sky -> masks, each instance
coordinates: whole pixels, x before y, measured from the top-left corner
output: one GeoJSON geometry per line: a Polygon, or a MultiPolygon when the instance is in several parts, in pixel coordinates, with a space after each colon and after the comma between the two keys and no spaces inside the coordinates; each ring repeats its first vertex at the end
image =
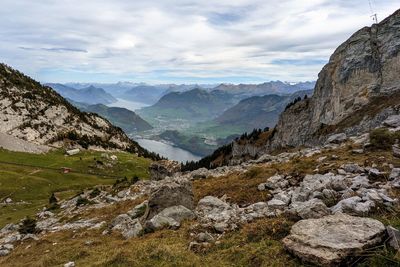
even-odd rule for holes
{"type": "Polygon", "coordinates": [[[317,79],[318,73],[335,49],[358,29],[372,24],[371,13],[376,11],[380,21],[400,7],[399,0],[371,0],[372,10],[367,0],[214,0],[83,0],[1,0],[0,19],[0,60],[42,82],[113,82],[122,81],[158,83],[258,83],[274,80],[297,82],[317,79]]]}

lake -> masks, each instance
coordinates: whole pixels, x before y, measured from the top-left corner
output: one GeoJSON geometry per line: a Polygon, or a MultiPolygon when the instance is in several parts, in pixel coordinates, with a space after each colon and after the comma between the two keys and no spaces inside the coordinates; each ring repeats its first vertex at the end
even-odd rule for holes
{"type": "Polygon", "coordinates": [[[167,159],[175,160],[181,162],[192,161],[197,161],[202,158],[201,157],[193,154],[190,152],[174,146],[169,144],[154,140],[137,138],[135,139],[139,144],[139,145],[145,148],[150,151],[160,154],[160,155],[169,158],[167,159]]]}
{"type": "Polygon", "coordinates": [[[134,111],[141,108],[149,106],[149,105],[144,103],[132,101],[126,100],[119,98],[117,98],[117,102],[112,103],[107,105],[107,106],[112,107],[118,107],[125,108],[129,110],[134,111]]]}

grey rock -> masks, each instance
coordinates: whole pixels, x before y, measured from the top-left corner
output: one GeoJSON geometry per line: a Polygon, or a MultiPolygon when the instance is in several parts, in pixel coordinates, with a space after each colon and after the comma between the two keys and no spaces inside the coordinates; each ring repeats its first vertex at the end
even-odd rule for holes
{"type": "Polygon", "coordinates": [[[339,144],[347,140],[347,135],[344,133],[339,133],[341,134],[336,134],[332,135],[327,139],[326,143],[330,143],[339,144]]]}
{"type": "Polygon", "coordinates": [[[126,213],[133,219],[140,217],[144,215],[147,209],[148,205],[148,201],[147,200],[136,206],[131,210],[126,213]]]}
{"type": "Polygon", "coordinates": [[[286,207],[287,205],[286,203],[281,200],[275,199],[273,199],[269,201],[268,200],[267,204],[270,208],[275,209],[282,209],[286,207]]]}
{"type": "Polygon", "coordinates": [[[143,228],[140,222],[136,219],[132,219],[129,215],[125,214],[118,215],[112,222],[110,227],[112,231],[117,231],[121,232],[122,236],[127,239],[134,237],[140,236],[143,232],[143,228]]]}
{"type": "Polygon", "coordinates": [[[157,214],[150,220],[146,222],[145,228],[151,230],[158,230],[166,228],[171,229],[177,229],[180,227],[180,223],[173,219],[173,218],[160,215],[161,214],[157,214]]]}
{"type": "Polygon", "coordinates": [[[348,164],[344,164],[342,167],[343,170],[349,173],[363,173],[365,171],[364,168],[361,167],[357,164],[350,163],[348,164]]]}
{"type": "Polygon", "coordinates": [[[196,237],[196,240],[199,242],[207,242],[211,243],[215,241],[214,237],[209,233],[207,232],[201,232],[203,233],[199,233],[196,237]]]}
{"type": "Polygon", "coordinates": [[[352,152],[354,154],[364,154],[364,149],[353,149],[352,152]]]}
{"type": "Polygon", "coordinates": [[[398,178],[394,179],[396,180],[391,181],[391,183],[392,187],[396,188],[400,188],[400,177],[398,178]]]}
{"type": "Polygon", "coordinates": [[[193,211],[192,211],[185,207],[181,205],[177,206],[175,206],[169,207],[160,212],[158,215],[171,218],[180,223],[184,220],[192,220],[196,218],[196,216],[193,211]]]}
{"type": "Polygon", "coordinates": [[[219,233],[224,233],[227,228],[228,230],[229,225],[227,223],[223,222],[218,222],[220,223],[215,223],[214,226],[215,231],[219,233]]]}
{"type": "Polygon", "coordinates": [[[162,161],[153,162],[149,167],[150,175],[150,179],[153,180],[161,180],[167,177],[167,176],[171,176],[175,173],[180,171],[180,163],[176,161],[164,160],[160,160],[162,161]]]}
{"type": "Polygon", "coordinates": [[[400,127],[400,115],[392,115],[388,117],[383,123],[383,125],[394,128],[399,127],[400,127]]]}
{"type": "Polygon", "coordinates": [[[304,202],[296,202],[291,204],[291,209],[295,211],[297,215],[304,219],[315,218],[320,218],[330,214],[331,213],[330,211],[324,203],[324,202],[319,199],[311,199],[311,200],[304,202]]]}
{"type": "Polygon", "coordinates": [[[75,267],[75,262],[71,261],[72,262],[69,262],[65,264],[64,263],[64,267],[75,267]]]}
{"type": "Polygon", "coordinates": [[[394,145],[392,146],[393,156],[399,158],[400,158],[400,147],[398,145],[394,145]]]}
{"type": "Polygon", "coordinates": [[[350,257],[360,255],[365,250],[371,247],[381,244],[385,235],[385,228],[382,223],[374,219],[355,217],[343,214],[336,214],[317,219],[311,219],[299,221],[291,228],[290,235],[283,239],[283,243],[286,249],[306,262],[321,266],[338,266],[350,257]]]}
{"type": "Polygon", "coordinates": [[[213,209],[215,208],[223,210],[224,209],[229,207],[229,205],[225,202],[221,200],[218,198],[211,196],[206,196],[199,201],[198,204],[197,208],[204,209],[213,209]]]}
{"type": "Polygon", "coordinates": [[[288,179],[287,181],[283,175],[275,175],[267,179],[267,181],[265,184],[266,187],[270,189],[274,189],[283,188],[287,187],[289,184],[288,179]]]}
{"type": "Polygon", "coordinates": [[[353,178],[352,183],[350,187],[352,189],[366,188],[370,187],[369,181],[367,177],[363,175],[360,175],[353,178]]]}
{"type": "Polygon", "coordinates": [[[6,255],[10,254],[10,251],[6,249],[0,249],[0,257],[4,256],[8,256],[6,255]]]}
{"type": "Polygon", "coordinates": [[[386,228],[388,235],[389,238],[388,242],[389,246],[395,250],[400,251],[400,231],[397,229],[391,226],[387,226],[386,228]]]}
{"type": "Polygon", "coordinates": [[[370,177],[375,178],[377,178],[384,177],[384,173],[380,172],[379,170],[375,168],[370,168],[372,169],[369,169],[368,173],[370,177]]]}
{"type": "Polygon", "coordinates": [[[146,219],[149,220],[164,209],[169,207],[174,206],[182,205],[191,210],[195,209],[194,208],[194,198],[191,181],[183,178],[170,178],[162,180],[159,186],[152,190],[150,197],[148,201],[148,210],[146,219]]]}
{"type": "Polygon", "coordinates": [[[375,207],[375,203],[374,202],[369,200],[364,202],[362,200],[359,196],[355,196],[339,201],[335,206],[331,207],[331,210],[333,214],[340,213],[345,213],[353,215],[357,215],[364,216],[368,214],[371,210],[371,209],[375,207]]]}
{"type": "Polygon", "coordinates": [[[397,179],[395,178],[400,178],[400,168],[393,168],[389,176],[389,180],[392,180],[390,181],[397,179]]]}

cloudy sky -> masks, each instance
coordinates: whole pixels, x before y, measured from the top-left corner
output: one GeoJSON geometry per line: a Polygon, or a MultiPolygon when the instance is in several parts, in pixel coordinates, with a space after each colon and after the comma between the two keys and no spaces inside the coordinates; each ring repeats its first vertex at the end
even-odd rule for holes
{"type": "MultiPolygon", "coordinates": [[[[0,19],[0,60],[26,73],[43,82],[62,82],[73,81],[104,82],[127,81],[157,83],[215,83],[219,82],[246,83],[255,83],[272,80],[299,81],[316,79],[318,73],[336,47],[357,30],[372,23],[370,6],[366,0],[217,0],[75,0],[1,0],[0,19]]],[[[400,5],[399,0],[371,0],[380,20],[394,12],[400,5]]]]}

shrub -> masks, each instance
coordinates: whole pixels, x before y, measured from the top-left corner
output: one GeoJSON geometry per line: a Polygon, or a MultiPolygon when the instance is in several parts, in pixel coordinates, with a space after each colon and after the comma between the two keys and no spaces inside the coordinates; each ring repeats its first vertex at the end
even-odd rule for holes
{"type": "Polygon", "coordinates": [[[22,224],[19,229],[19,233],[22,234],[34,234],[39,233],[39,231],[36,227],[36,220],[32,218],[28,217],[22,221],[22,224]]]}
{"type": "Polygon", "coordinates": [[[81,206],[91,204],[91,202],[86,198],[79,196],[76,203],[76,206],[81,206]]]}
{"type": "Polygon", "coordinates": [[[96,188],[92,190],[89,195],[91,199],[92,198],[93,198],[99,195],[101,191],[97,188],[96,188]]]}
{"type": "Polygon", "coordinates": [[[375,129],[370,132],[370,142],[372,147],[376,149],[388,150],[391,149],[392,145],[395,144],[396,140],[400,138],[400,132],[391,132],[387,129],[383,128],[378,128],[380,129],[375,129]]]}

